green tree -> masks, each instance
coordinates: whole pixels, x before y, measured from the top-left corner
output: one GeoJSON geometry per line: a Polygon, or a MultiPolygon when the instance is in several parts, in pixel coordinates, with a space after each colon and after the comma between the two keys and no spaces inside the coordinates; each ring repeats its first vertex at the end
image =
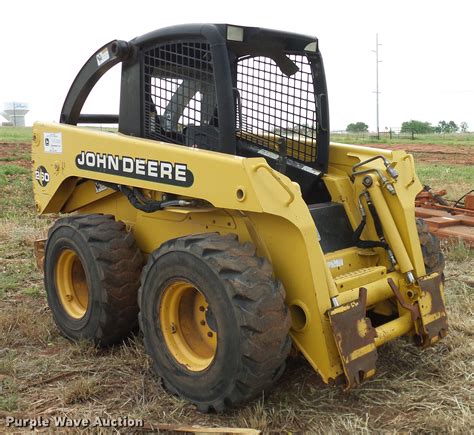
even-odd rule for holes
{"type": "Polygon", "coordinates": [[[444,121],[439,121],[437,127],[436,125],[435,132],[438,133],[444,133],[447,127],[447,125],[446,121],[442,120],[444,121]]]}
{"type": "Polygon", "coordinates": [[[466,132],[467,132],[469,127],[467,123],[468,122],[462,121],[464,122],[461,122],[459,127],[460,127],[461,132],[465,133],[466,132]]]}
{"type": "Polygon", "coordinates": [[[439,121],[438,126],[434,130],[438,133],[452,133],[456,132],[460,129],[454,121],[445,122],[447,121],[441,120],[443,121],[439,121]]]}
{"type": "Polygon", "coordinates": [[[355,123],[351,123],[346,127],[346,131],[351,132],[367,132],[368,130],[368,125],[363,122],[357,122],[355,123]]]}
{"type": "Polygon", "coordinates": [[[417,134],[431,133],[434,131],[434,127],[429,122],[425,122],[416,120],[411,120],[402,123],[401,130],[402,133],[419,133],[417,134]]]}

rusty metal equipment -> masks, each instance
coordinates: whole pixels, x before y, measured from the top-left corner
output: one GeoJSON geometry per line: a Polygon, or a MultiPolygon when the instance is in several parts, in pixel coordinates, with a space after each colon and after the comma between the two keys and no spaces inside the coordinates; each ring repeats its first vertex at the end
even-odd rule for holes
{"type": "Polygon", "coordinates": [[[430,232],[443,239],[456,240],[462,240],[467,246],[474,247],[474,190],[472,190],[456,201],[449,201],[442,197],[448,193],[444,190],[434,192],[430,187],[425,185],[423,189],[417,196],[415,202],[415,212],[417,217],[423,218],[428,226],[430,232]]]}

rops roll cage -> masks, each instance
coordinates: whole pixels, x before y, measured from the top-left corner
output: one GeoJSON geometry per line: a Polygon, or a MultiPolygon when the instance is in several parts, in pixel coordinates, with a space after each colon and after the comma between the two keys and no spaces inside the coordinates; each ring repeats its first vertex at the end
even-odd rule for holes
{"type": "MultiPolygon", "coordinates": [[[[246,120],[242,120],[242,104],[237,86],[237,62],[242,59],[266,56],[281,69],[283,81],[297,72],[299,68],[288,56],[294,54],[306,56],[310,67],[314,96],[314,124],[304,127],[313,130],[315,141],[306,141],[306,146],[312,146],[316,148],[312,158],[299,158],[297,153],[287,154],[293,171],[319,174],[327,170],[329,146],[329,116],[327,90],[323,63],[316,38],[302,35],[266,29],[216,24],[192,24],[168,27],[151,32],[130,41],[114,40],[103,46],[93,54],[78,73],[67,95],[61,113],[60,122],[71,125],[90,123],[118,124],[119,132],[130,136],[147,137],[145,133],[145,72],[144,59],[146,52],[159,44],[172,43],[176,41],[202,41],[208,45],[212,59],[218,119],[218,152],[251,156],[262,155],[275,162],[271,165],[281,169],[286,167],[286,162],[282,165],[281,160],[286,158],[287,143],[280,137],[277,148],[262,151],[260,146],[255,146],[238,134],[246,120]],[[90,92],[101,77],[117,63],[122,63],[121,89],[119,114],[82,114],[81,110],[90,92]]],[[[270,111],[274,111],[274,105],[280,106],[284,96],[275,93],[282,80],[278,78],[278,84],[271,83],[273,99],[270,111]]],[[[260,125],[267,116],[258,114],[255,125],[260,125]]],[[[290,89],[295,96],[301,90],[290,89]]],[[[282,136],[276,127],[273,133],[282,136]]],[[[267,100],[272,98],[264,94],[267,100]]],[[[295,116],[289,112],[288,117],[295,116]]],[[[252,80],[257,81],[259,76],[252,80]]]]}

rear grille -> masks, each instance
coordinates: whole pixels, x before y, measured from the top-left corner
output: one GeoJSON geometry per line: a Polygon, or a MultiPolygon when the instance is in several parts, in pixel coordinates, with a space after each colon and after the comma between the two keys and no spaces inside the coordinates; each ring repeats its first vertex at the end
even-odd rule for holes
{"type": "Polygon", "coordinates": [[[316,160],[316,103],[310,62],[305,55],[290,55],[286,56],[298,67],[299,71],[289,77],[283,73],[275,61],[268,57],[250,57],[241,59],[237,66],[237,87],[240,94],[242,115],[240,138],[249,141],[267,149],[279,151],[278,141],[282,138],[286,138],[287,155],[301,161],[312,162],[316,160]]]}

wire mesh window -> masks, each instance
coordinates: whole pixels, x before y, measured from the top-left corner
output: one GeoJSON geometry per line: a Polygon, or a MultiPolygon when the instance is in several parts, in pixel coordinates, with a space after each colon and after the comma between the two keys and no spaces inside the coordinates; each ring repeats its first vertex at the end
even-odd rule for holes
{"type": "Polygon", "coordinates": [[[146,138],[156,139],[181,144],[203,148],[211,148],[217,144],[218,139],[216,94],[211,54],[209,44],[198,41],[179,41],[171,43],[161,44],[145,52],[144,62],[145,84],[144,94],[145,108],[145,122],[144,129],[146,138]]]}
{"type": "Polygon", "coordinates": [[[289,55],[288,57],[299,70],[292,75],[288,77],[271,58],[261,56],[244,58],[239,61],[237,67],[237,86],[240,94],[241,104],[241,116],[240,137],[265,148],[278,151],[278,141],[282,138],[286,138],[287,155],[301,161],[312,162],[316,160],[316,102],[310,63],[305,55],[289,55]]]}

